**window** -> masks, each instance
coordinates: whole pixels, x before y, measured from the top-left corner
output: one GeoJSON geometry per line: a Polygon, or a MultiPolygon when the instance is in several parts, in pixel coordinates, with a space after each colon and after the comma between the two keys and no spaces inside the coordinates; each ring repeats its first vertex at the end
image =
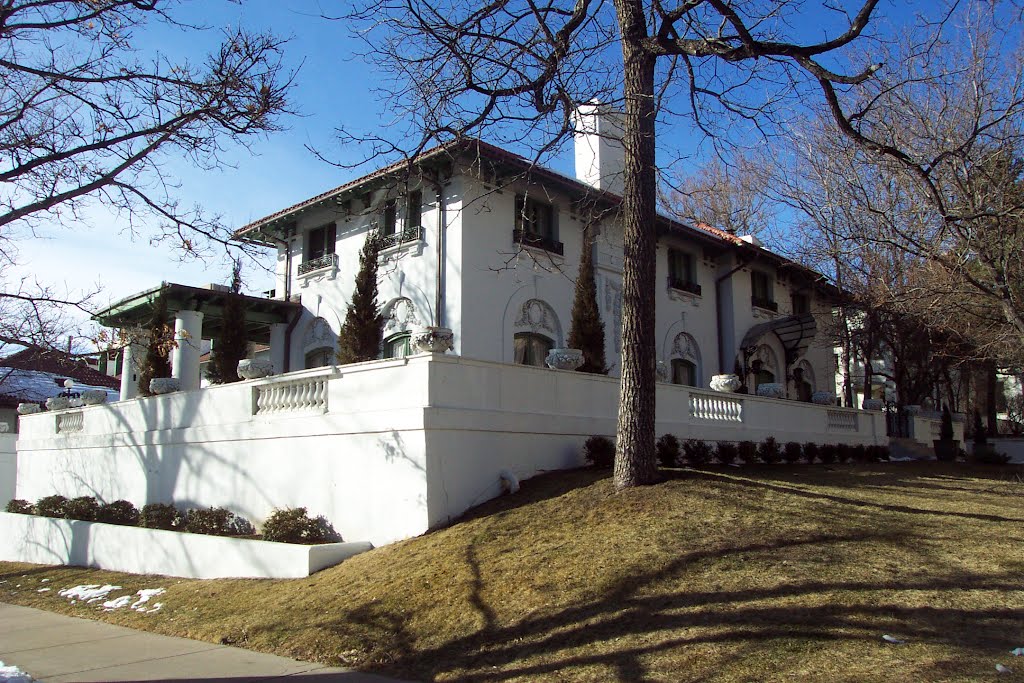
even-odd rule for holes
{"type": "Polygon", "coordinates": [[[762,384],[771,383],[775,383],[775,378],[774,373],[764,367],[762,360],[754,360],[751,366],[751,370],[754,376],[754,390],[762,384]]]}
{"type": "Polygon", "coordinates": [[[319,227],[309,231],[306,236],[305,261],[308,262],[321,258],[327,255],[335,253],[336,239],[336,224],[332,223],[327,225],[319,227]]]}
{"type": "Polygon", "coordinates": [[[393,336],[384,341],[383,348],[383,358],[403,358],[410,355],[410,333],[402,333],[393,336]]]}
{"type": "Polygon", "coordinates": [[[397,211],[396,202],[393,198],[386,201],[384,209],[383,220],[383,236],[395,235],[397,228],[397,211]]]}
{"type": "Polygon", "coordinates": [[[333,365],[335,361],[335,350],[331,347],[319,347],[305,354],[305,368],[308,369],[333,365]]]}
{"type": "Polygon", "coordinates": [[[804,294],[792,294],[792,311],[793,315],[810,314],[810,300],[808,296],[804,294]]]}
{"type": "Polygon", "coordinates": [[[563,244],[557,240],[556,214],[553,206],[521,195],[517,195],[515,205],[515,218],[513,240],[526,246],[542,249],[563,255],[563,244]]]}
{"type": "Polygon", "coordinates": [[[795,368],[793,371],[793,380],[798,400],[804,402],[812,402],[813,386],[805,379],[803,368],[795,368]]]}
{"type": "Polygon", "coordinates": [[[514,340],[514,363],[543,367],[545,359],[554,345],[553,341],[547,337],[533,332],[515,333],[514,340]]]}
{"type": "Polygon", "coordinates": [[[408,194],[406,200],[406,207],[405,228],[408,229],[421,227],[422,223],[422,191],[416,190],[408,194]]]}
{"type": "Polygon", "coordinates": [[[671,360],[672,382],[673,384],[689,386],[696,386],[696,367],[694,363],[688,360],[676,358],[671,360]]]}
{"type": "Polygon", "coordinates": [[[700,295],[701,289],[696,280],[695,260],[693,254],[674,249],[668,249],[668,257],[669,287],[700,295]]]}
{"type": "Polygon", "coordinates": [[[752,294],[752,305],[774,311],[778,311],[778,304],[774,301],[773,286],[773,281],[770,275],[761,271],[755,270],[751,272],[752,294]]]}

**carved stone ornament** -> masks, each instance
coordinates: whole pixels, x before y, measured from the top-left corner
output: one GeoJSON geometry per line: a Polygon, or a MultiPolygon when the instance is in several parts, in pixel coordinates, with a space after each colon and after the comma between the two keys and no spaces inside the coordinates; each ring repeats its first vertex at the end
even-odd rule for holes
{"type": "Polygon", "coordinates": [[[883,409],[884,404],[881,399],[875,399],[869,398],[862,401],[862,409],[867,410],[879,411],[883,409]]]}
{"type": "Polygon", "coordinates": [[[739,377],[734,374],[723,374],[721,375],[716,375],[712,377],[709,385],[711,389],[718,392],[729,393],[735,392],[741,385],[739,377]]]}
{"type": "Polygon", "coordinates": [[[822,391],[816,391],[811,396],[812,403],[820,405],[827,405],[832,406],[836,405],[837,396],[833,393],[822,391]]]}
{"type": "Polygon", "coordinates": [[[150,391],[155,394],[166,394],[178,391],[180,390],[180,378],[155,378],[150,381],[150,391]]]}
{"type": "Polygon", "coordinates": [[[516,328],[528,328],[532,331],[545,330],[555,335],[556,331],[553,321],[554,314],[549,305],[538,299],[531,299],[523,304],[519,317],[515,322],[516,328]]]}
{"type": "Polygon", "coordinates": [[[762,397],[775,398],[783,398],[785,394],[785,387],[779,383],[762,383],[757,388],[757,395],[762,397]]]}
{"type": "Polygon", "coordinates": [[[86,390],[81,393],[81,399],[85,405],[98,405],[106,402],[108,397],[107,392],[97,389],[90,390],[86,390]]]}
{"type": "Polygon", "coordinates": [[[6,422],[0,422],[0,433],[8,433],[10,429],[10,425],[6,422]]]}
{"type": "Polygon", "coordinates": [[[557,348],[552,348],[545,359],[545,363],[550,369],[569,370],[575,370],[584,364],[583,352],[579,349],[557,348]]]}
{"type": "Polygon", "coordinates": [[[422,326],[416,315],[416,309],[410,299],[406,298],[400,298],[392,305],[387,319],[385,323],[385,332],[392,333],[402,332],[422,326]]]}
{"type": "Polygon", "coordinates": [[[272,361],[265,359],[243,359],[238,362],[237,369],[237,374],[242,378],[247,380],[260,378],[269,376],[273,374],[274,370],[272,361]]]}
{"type": "Polygon", "coordinates": [[[45,403],[47,410],[62,410],[70,407],[70,399],[66,396],[55,396],[47,399],[45,403]]]}
{"type": "Polygon", "coordinates": [[[34,403],[19,403],[17,410],[18,414],[23,415],[35,414],[41,412],[41,408],[38,404],[34,403]]]}
{"type": "Polygon", "coordinates": [[[428,326],[415,329],[410,336],[410,343],[419,353],[443,353],[454,348],[454,333],[450,328],[428,326]]]}

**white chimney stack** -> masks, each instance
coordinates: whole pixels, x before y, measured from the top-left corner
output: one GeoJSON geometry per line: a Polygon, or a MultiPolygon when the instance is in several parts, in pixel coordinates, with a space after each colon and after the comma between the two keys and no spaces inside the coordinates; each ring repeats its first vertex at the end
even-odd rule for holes
{"type": "Polygon", "coordinates": [[[575,171],[577,179],[595,188],[621,195],[624,189],[623,115],[609,106],[593,101],[578,106],[574,114],[575,171]]]}

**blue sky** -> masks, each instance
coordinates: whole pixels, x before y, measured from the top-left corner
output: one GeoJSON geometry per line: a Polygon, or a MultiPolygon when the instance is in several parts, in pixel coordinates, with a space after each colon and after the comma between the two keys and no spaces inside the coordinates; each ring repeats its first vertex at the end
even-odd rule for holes
{"type": "MultiPolygon", "coordinates": [[[[292,100],[297,115],[282,121],[287,130],[253,142],[252,150],[230,149],[223,157],[230,166],[214,171],[197,170],[182,162],[170,167],[180,180],[182,201],[221,215],[233,229],[365,173],[325,165],[307,150],[307,146],[318,150],[326,157],[349,163],[357,161],[357,151],[340,148],[334,136],[334,127],[343,121],[347,126],[375,131],[388,116],[371,91],[379,79],[354,53],[358,48],[342,24],[321,19],[321,9],[338,12],[348,4],[309,0],[250,0],[240,4],[210,0],[186,1],[175,16],[182,21],[210,26],[210,32],[177,32],[162,28],[139,35],[146,43],[171,56],[196,58],[219,41],[219,27],[239,25],[258,30],[268,29],[291,40],[286,47],[285,63],[297,72],[292,100]]],[[[97,208],[92,214],[91,226],[81,229],[41,228],[38,238],[18,242],[22,269],[16,274],[29,274],[62,290],[103,286],[97,305],[101,306],[166,280],[190,284],[228,281],[229,267],[221,261],[180,263],[170,246],[150,246],[144,235],[132,242],[123,232],[123,225],[97,208]]],[[[247,272],[247,290],[257,292],[273,287],[272,276],[250,267],[247,272]]],[[[897,17],[906,18],[916,5],[906,0],[891,0],[889,8],[897,17]]],[[[570,175],[573,171],[570,151],[549,162],[557,170],[570,175]]],[[[662,136],[685,150],[688,141],[673,130],[672,137],[662,136]]],[[[809,31],[822,31],[811,20],[806,22],[809,31]]]]}

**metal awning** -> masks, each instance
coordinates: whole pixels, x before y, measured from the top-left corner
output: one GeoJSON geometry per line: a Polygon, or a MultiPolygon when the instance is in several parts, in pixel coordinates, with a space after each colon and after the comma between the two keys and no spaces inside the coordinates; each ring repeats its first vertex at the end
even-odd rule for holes
{"type": "Polygon", "coordinates": [[[787,354],[787,363],[806,352],[817,331],[816,321],[810,313],[783,317],[753,326],[746,333],[741,344],[741,349],[756,346],[759,340],[768,334],[773,333],[778,337],[787,354]]]}
{"type": "Polygon", "coordinates": [[[277,323],[287,323],[301,313],[302,305],[298,302],[263,298],[207,288],[189,286],[164,282],[159,286],[130,296],[95,314],[92,319],[107,327],[128,328],[149,325],[155,310],[157,298],[162,297],[166,299],[168,315],[172,316],[180,310],[192,310],[203,312],[202,338],[215,339],[220,337],[223,324],[223,311],[225,303],[232,298],[241,300],[244,305],[246,332],[250,341],[258,343],[269,343],[271,325],[277,323]]]}

